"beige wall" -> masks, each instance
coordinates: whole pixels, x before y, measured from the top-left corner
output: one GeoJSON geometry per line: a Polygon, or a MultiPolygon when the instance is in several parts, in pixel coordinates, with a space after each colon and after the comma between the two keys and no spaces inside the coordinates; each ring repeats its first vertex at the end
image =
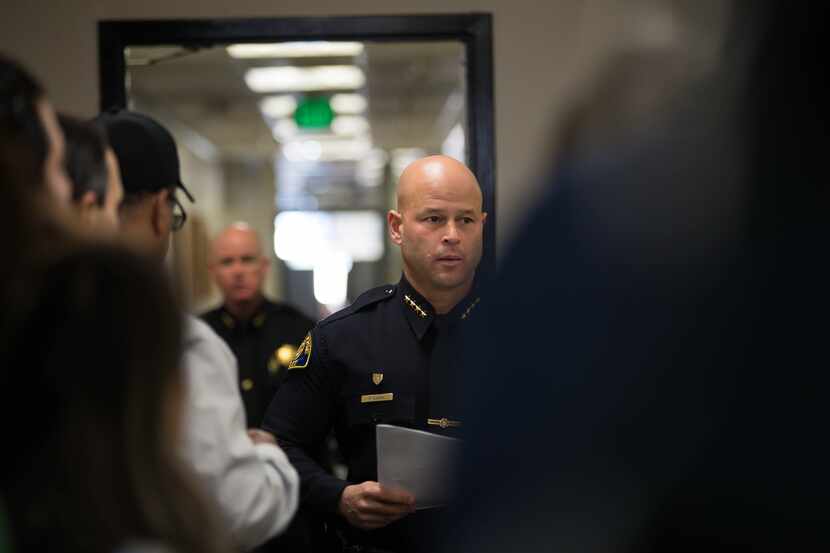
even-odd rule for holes
{"type": "Polygon", "coordinates": [[[28,0],[6,0],[0,22],[0,49],[22,61],[41,78],[58,108],[81,115],[93,115],[98,107],[96,22],[102,19],[256,17],[437,13],[460,12],[491,12],[494,16],[494,64],[496,117],[498,238],[500,247],[534,195],[537,167],[553,157],[549,145],[550,128],[560,119],[570,95],[587,80],[599,61],[605,58],[620,33],[619,16],[630,9],[635,1],[591,0],[422,0],[415,1],[355,0],[344,4],[319,0],[234,0],[144,0],[135,3],[122,0],[28,0]]]}
{"type": "MultiPolygon", "coordinates": [[[[184,304],[195,313],[200,313],[221,303],[222,297],[207,269],[210,244],[219,232],[232,223],[243,221],[252,226],[259,234],[263,251],[270,263],[269,275],[264,284],[264,293],[270,298],[283,300],[280,276],[280,265],[274,253],[273,240],[273,223],[276,210],[273,203],[275,192],[273,169],[271,165],[258,162],[251,164],[205,159],[196,155],[187,148],[187,140],[176,136],[179,147],[182,179],[197,201],[194,205],[184,199],[182,194],[178,195],[189,215],[189,221],[183,230],[175,235],[174,255],[178,255],[177,264],[184,304]]],[[[159,116],[163,123],[169,123],[159,116]]]]}

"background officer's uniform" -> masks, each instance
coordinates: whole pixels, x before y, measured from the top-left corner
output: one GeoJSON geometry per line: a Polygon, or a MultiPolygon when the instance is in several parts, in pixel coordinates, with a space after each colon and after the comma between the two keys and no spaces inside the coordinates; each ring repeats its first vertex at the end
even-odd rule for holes
{"type": "Polygon", "coordinates": [[[314,324],[312,320],[293,307],[263,299],[260,306],[251,318],[246,321],[238,320],[223,306],[206,313],[201,316],[229,346],[237,359],[239,369],[238,376],[240,389],[246,411],[247,427],[259,427],[268,406],[288,365],[296,354],[297,348],[314,324]]]}
{"type": "Polygon", "coordinates": [[[351,527],[337,513],[339,498],[346,485],[377,479],[375,424],[388,423],[457,437],[461,425],[456,381],[461,333],[466,321],[475,314],[479,300],[473,290],[448,314],[436,315],[434,309],[403,277],[399,284],[375,288],[361,295],[352,305],[320,322],[303,343],[265,417],[263,427],[274,434],[300,475],[302,483],[301,502],[316,512],[328,514],[349,542],[396,551],[417,550],[437,513],[433,509],[416,512],[384,528],[365,532],[351,527]],[[324,471],[313,455],[332,427],[348,470],[348,483],[324,471]]]}

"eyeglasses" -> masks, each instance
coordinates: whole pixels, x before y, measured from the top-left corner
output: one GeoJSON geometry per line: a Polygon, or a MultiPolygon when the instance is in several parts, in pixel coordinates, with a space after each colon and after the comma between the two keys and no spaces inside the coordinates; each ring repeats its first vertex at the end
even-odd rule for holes
{"type": "Polygon", "coordinates": [[[183,207],[174,194],[171,194],[167,197],[172,209],[172,222],[171,227],[173,232],[180,230],[184,225],[187,219],[187,214],[183,207]]]}

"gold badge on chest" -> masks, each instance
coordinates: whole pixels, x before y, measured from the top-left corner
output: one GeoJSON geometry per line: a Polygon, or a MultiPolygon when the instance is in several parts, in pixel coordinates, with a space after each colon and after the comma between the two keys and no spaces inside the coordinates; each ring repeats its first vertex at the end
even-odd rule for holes
{"type": "Polygon", "coordinates": [[[293,360],[297,355],[297,347],[290,344],[283,344],[273,352],[268,362],[268,369],[271,374],[276,374],[282,367],[288,367],[293,360]]]}
{"type": "Polygon", "coordinates": [[[376,386],[381,384],[384,378],[384,374],[381,372],[373,372],[371,376],[372,380],[372,381],[376,386]]]}

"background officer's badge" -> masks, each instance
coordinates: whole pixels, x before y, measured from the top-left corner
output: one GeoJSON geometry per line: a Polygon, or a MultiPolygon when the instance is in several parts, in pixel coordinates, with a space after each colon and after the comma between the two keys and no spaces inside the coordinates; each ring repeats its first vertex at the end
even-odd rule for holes
{"type": "Polygon", "coordinates": [[[289,369],[299,369],[307,367],[310,359],[312,348],[312,342],[311,335],[309,332],[297,350],[296,355],[287,368],[289,369]]]}
{"type": "Polygon", "coordinates": [[[382,372],[376,372],[372,373],[372,382],[376,385],[380,385],[383,380],[384,376],[382,372]]]}
{"type": "Polygon", "coordinates": [[[290,344],[283,344],[274,351],[268,363],[268,369],[271,374],[277,373],[281,367],[288,367],[297,356],[298,348],[290,344]]]}

